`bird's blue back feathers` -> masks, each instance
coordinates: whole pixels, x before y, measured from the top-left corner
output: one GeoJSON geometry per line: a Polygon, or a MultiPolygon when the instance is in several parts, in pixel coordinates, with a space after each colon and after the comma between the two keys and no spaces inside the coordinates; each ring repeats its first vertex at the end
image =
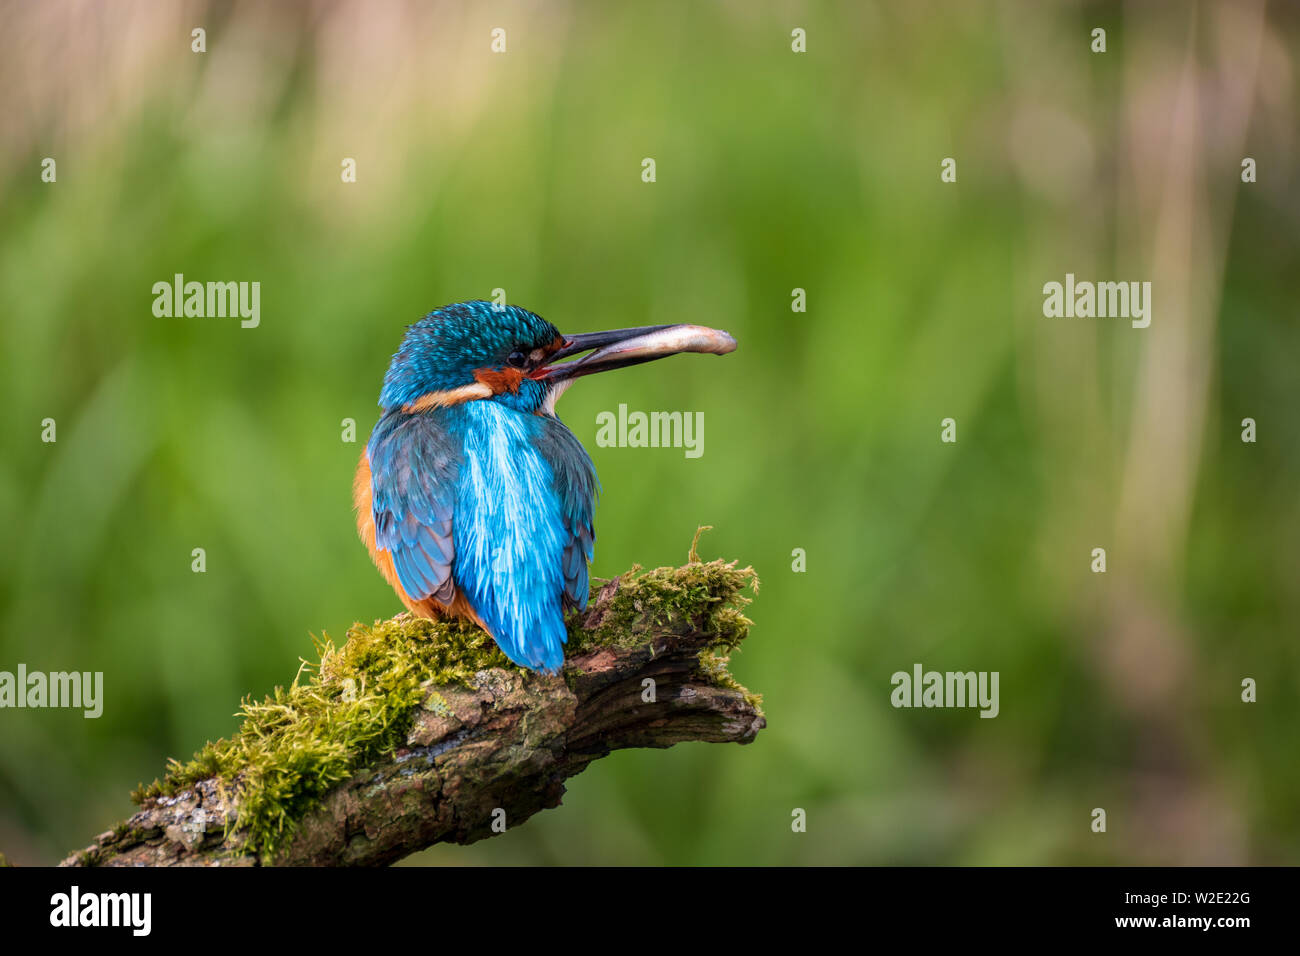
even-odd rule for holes
{"type": "Polygon", "coordinates": [[[488,401],[456,406],[453,428],[463,427],[464,462],[457,486],[455,580],[509,658],[534,669],[557,670],[563,662],[563,646],[567,639],[563,615],[566,594],[575,605],[586,607],[586,563],[591,557],[591,518],[595,476],[585,450],[557,420],[522,412],[488,401]],[[564,449],[558,460],[549,460],[539,439],[546,434],[551,448],[564,449]],[[580,554],[581,573],[572,575],[575,553],[580,554]],[[568,436],[567,446],[554,440],[554,432],[568,436]]]}
{"type": "Polygon", "coordinates": [[[562,665],[566,631],[562,614],[567,607],[585,608],[594,538],[592,523],[597,480],[589,457],[574,435],[555,417],[517,410],[497,401],[474,401],[411,416],[393,409],[378,424],[369,444],[377,545],[390,551],[403,589],[413,598],[435,597],[447,604],[453,581],[511,661],[530,668],[555,671],[562,665]]]}

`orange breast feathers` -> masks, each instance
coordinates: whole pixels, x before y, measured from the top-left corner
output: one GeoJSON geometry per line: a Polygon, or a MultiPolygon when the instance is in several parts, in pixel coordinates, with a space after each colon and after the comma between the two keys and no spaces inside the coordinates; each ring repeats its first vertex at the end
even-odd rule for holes
{"type": "Polygon", "coordinates": [[[372,476],[367,451],[363,448],[354,479],[353,496],[358,531],[373,561],[407,609],[417,616],[436,620],[443,617],[458,617],[470,620],[482,627],[483,623],[460,591],[456,590],[450,605],[444,605],[432,597],[414,599],[406,593],[396,572],[391,553],[377,547],[372,502],[372,476]]]}

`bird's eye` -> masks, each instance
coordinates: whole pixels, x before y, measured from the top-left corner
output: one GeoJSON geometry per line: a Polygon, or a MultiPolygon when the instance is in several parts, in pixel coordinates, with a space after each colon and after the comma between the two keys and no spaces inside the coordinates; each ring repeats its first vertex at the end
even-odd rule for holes
{"type": "Polygon", "coordinates": [[[516,349],[510,353],[507,359],[507,363],[514,368],[523,368],[527,360],[527,354],[520,350],[516,349]]]}

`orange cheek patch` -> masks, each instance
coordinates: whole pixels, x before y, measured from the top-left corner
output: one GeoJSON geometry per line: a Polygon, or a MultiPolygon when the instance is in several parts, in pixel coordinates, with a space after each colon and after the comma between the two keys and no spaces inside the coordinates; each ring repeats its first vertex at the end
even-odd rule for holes
{"type": "Polygon", "coordinates": [[[525,375],[524,370],[507,367],[500,369],[479,369],[474,372],[475,381],[492,389],[494,394],[499,394],[507,391],[517,394],[521,383],[525,375]]]}

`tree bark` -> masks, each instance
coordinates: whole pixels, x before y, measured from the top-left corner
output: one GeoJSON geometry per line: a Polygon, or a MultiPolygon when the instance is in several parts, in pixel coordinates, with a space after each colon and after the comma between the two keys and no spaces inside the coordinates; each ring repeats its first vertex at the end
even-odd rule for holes
{"type": "MultiPolygon", "coordinates": [[[[717,637],[707,618],[697,615],[654,623],[629,639],[588,647],[568,658],[559,676],[495,668],[478,672],[472,686],[435,685],[416,715],[402,746],[334,788],[293,827],[291,837],[269,858],[251,851],[236,825],[240,786],[216,777],[202,780],[171,796],[153,796],[129,819],[60,865],[319,865],[380,866],[439,842],[470,843],[518,825],[540,810],[559,806],[567,780],[613,750],[634,747],[666,748],[683,741],[749,743],[766,724],[757,700],[727,674],[724,657],[714,657],[717,637]]],[[[580,624],[585,631],[597,627],[621,583],[617,577],[601,590],[580,624]]]]}

